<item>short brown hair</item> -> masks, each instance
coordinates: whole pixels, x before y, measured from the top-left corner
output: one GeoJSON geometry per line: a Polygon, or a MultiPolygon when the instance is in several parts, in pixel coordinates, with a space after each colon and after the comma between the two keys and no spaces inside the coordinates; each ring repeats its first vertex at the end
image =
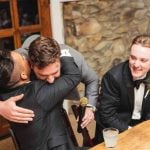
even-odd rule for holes
{"type": "Polygon", "coordinates": [[[32,42],[29,47],[29,58],[32,65],[36,65],[38,68],[42,68],[46,66],[51,63],[54,63],[55,62],[57,58],[59,58],[61,53],[60,50],[59,43],[58,45],[57,41],[51,38],[41,36],[39,37],[32,42]]]}
{"type": "Polygon", "coordinates": [[[132,46],[134,44],[140,44],[141,46],[150,48],[150,35],[140,35],[136,37],[135,37],[132,42],[132,46]]]}

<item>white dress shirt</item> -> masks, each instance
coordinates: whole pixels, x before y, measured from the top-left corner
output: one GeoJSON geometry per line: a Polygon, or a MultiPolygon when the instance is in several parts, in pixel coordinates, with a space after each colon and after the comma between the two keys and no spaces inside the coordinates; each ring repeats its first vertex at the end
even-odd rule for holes
{"type": "Polygon", "coordinates": [[[139,120],[141,119],[141,112],[143,100],[145,88],[145,86],[142,82],[139,87],[139,89],[134,88],[134,107],[132,117],[132,119],[139,120]]]}

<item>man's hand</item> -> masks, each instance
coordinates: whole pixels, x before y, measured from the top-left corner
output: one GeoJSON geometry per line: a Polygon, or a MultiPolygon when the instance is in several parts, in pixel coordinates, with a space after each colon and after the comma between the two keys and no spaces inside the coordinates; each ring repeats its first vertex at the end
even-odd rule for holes
{"type": "Polygon", "coordinates": [[[32,121],[34,116],[34,112],[32,110],[26,109],[19,107],[16,105],[16,101],[18,101],[22,99],[24,95],[22,93],[21,95],[15,96],[8,99],[4,101],[0,101],[0,115],[1,115],[8,120],[13,122],[20,123],[29,123],[27,122],[32,121]]]}
{"type": "Polygon", "coordinates": [[[90,122],[94,120],[94,114],[92,108],[88,107],[87,107],[85,111],[85,114],[83,118],[82,119],[83,123],[82,121],[81,127],[83,128],[87,126],[90,122]]]}

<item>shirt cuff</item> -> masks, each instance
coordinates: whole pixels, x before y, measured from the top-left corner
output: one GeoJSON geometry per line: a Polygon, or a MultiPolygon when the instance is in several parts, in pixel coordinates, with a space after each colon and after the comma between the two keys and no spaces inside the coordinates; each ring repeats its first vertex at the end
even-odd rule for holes
{"type": "Polygon", "coordinates": [[[90,104],[87,104],[86,107],[91,108],[92,108],[92,111],[95,112],[96,111],[96,107],[90,104]]]}

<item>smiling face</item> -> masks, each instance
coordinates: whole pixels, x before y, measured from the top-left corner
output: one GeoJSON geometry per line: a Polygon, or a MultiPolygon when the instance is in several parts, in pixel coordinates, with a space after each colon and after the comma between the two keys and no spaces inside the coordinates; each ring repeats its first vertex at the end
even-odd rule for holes
{"type": "Polygon", "coordinates": [[[144,47],[139,44],[133,44],[131,48],[131,51],[129,57],[129,65],[133,79],[135,80],[143,77],[146,76],[147,73],[150,69],[150,48],[148,47],[144,47]]]}
{"type": "Polygon", "coordinates": [[[60,72],[61,64],[59,59],[58,59],[53,63],[51,63],[46,66],[42,68],[38,68],[36,65],[32,66],[33,71],[34,69],[34,73],[35,73],[37,78],[41,80],[45,80],[49,83],[53,83],[57,77],[58,78],[60,76],[60,72]]]}
{"type": "Polygon", "coordinates": [[[58,43],[54,39],[41,36],[32,42],[29,47],[29,56],[32,68],[35,74],[38,79],[45,80],[49,83],[53,83],[57,77],[58,78],[60,75],[60,70],[61,66],[60,57],[60,48],[58,43]]]}

